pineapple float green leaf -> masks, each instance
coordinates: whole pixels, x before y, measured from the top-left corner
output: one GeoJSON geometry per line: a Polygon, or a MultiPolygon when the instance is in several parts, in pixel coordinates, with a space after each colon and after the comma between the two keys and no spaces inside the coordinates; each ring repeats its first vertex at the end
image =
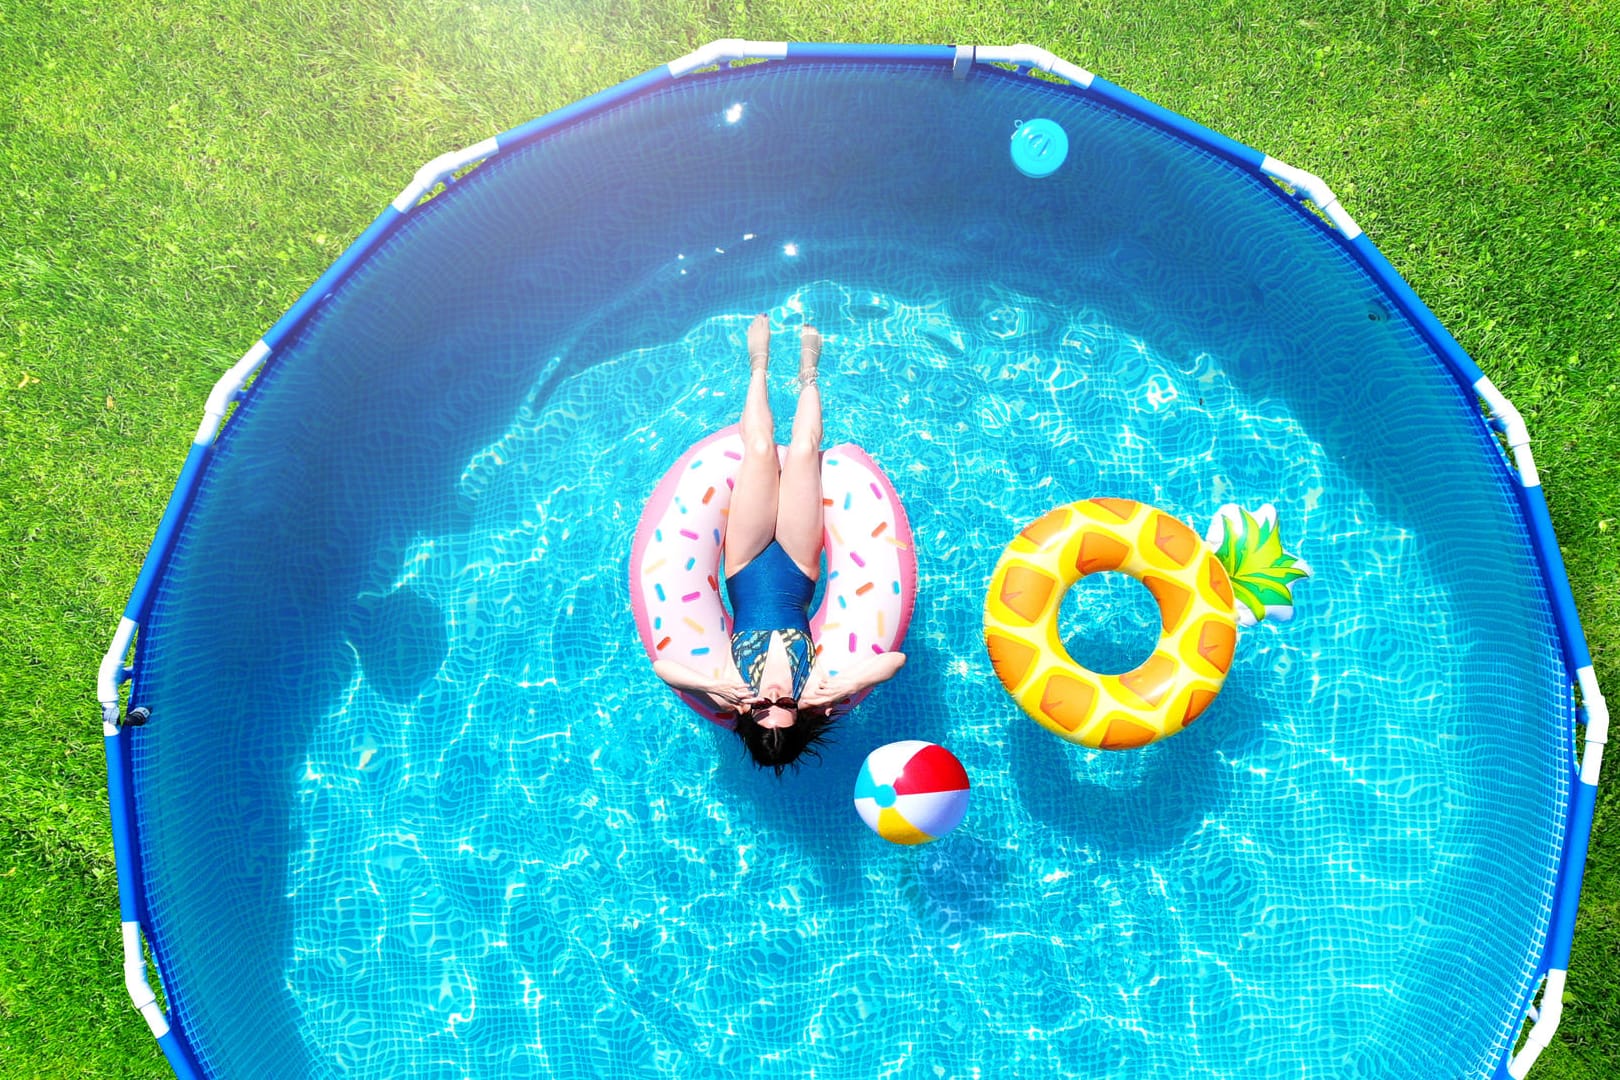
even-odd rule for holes
{"type": "Polygon", "coordinates": [[[1284,550],[1273,504],[1265,504],[1254,514],[1229,503],[1218,510],[1205,538],[1226,570],[1233,588],[1236,618],[1240,626],[1251,626],[1268,616],[1278,621],[1286,621],[1293,616],[1292,585],[1311,574],[1309,566],[1302,560],[1284,550]]]}

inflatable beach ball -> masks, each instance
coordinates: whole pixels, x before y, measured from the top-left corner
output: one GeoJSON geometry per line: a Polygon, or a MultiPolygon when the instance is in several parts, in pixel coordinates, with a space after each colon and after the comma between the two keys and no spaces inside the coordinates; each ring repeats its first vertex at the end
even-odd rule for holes
{"type": "Polygon", "coordinates": [[[887,841],[907,845],[924,843],[942,837],[958,825],[967,810],[970,782],[960,761],[943,747],[922,740],[891,742],[869,753],[858,775],[854,791],[854,805],[865,823],[887,841]]]}

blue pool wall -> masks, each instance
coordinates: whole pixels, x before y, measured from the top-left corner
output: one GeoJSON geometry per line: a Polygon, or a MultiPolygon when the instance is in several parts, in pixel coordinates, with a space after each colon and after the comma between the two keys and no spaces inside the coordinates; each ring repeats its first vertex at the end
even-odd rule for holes
{"type": "MultiPolygon", "coordinates": [[[[307,328],[321,306],[413,214],[388,207],[263,338],[270,351],[260,378],[276,364],[279,346],[307,328]]],[[[1540,489],[1519,489],[1520,505],[1530,526],[1544,584],[1552,600],[1566,656],[1572,670],[1590,662],[1540,489]]],[[[125,918],[148,924],[142,875],[132,832],[131,769],[128,741],[115,736],[108,738],[110,796],[116,848],[119,856],[121,906],[125,918]]],[[[1379,281],[1445,361],[1463,394],[1471,396],[1480,371],[1365,237],[1359,237],[1344,246],[1379,281]]],[[[147,619],[154,585],[161,577],[192,498],[205,477],[211,448],[200,444],[188,458],[125,612],[137,624],[147,619]]],[[[1086,93],[1257,173],[1263,155],[1097,79],[1086,93]]],[[[1570,841],[1560,899],[1545,955],[1553,966],[1566,963],[1581,865],[1590,824],[1594,788],[1576,783],[1570,813],[1570,841]]],[[[506,133],[497,140],[501,153],[526,145],[559,128],[672,81],[672,76],[661,68],[506,133]]],[[[830,45],[791,45],[785,63],[822,60],[950,64],[956,55],[951,47],[853,47],[830,45]]],[[[202,1075],[179,1022],[161,1042],[178,1076],[202,1075]]],[[[483,387],[492,396],[517,396],[529,388],[531,378],[514,374],[508,386],[483,387]]],[[[181,987],[168,987],[171,1021],[183,1014],[181,987]]],[[[1333,233],[1315,214],[1299,206],[1300,217],[1312,227],[1333,233]]],[[[275,909],[273,904],[254,905],[248,896],[250,918],[275,909]]],[[[275,687],[268,687],[262,703],[273,711],[275,687]]],[[[974,76],[1014,77],[980,68],[974,76]]],[[[251,411],[253,399],[249,393],[239,408],[251,411]]],[[[142,653],[138,644],[135,665],[138,678],[142,653]]],[[[443,514],[445,507],[427,507],[428,514],[443,514]]],[[[1277,198],[1299,205],[1278,188],[1277,198]]],[[[400,499],[416,499],[417,493],[401,491],[400,499]]],[[[700,74],[686,78],[726,77],[724,70],[715,76],[700,74]]],[[[304,1049],[287,1047],[296,1058],[304,1049]]]]}

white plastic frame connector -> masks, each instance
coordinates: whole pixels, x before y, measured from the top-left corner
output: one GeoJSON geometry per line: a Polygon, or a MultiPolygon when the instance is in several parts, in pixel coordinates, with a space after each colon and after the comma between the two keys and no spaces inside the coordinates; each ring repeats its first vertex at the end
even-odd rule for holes
{"type": "Polygon", "coordinates": [[[411,182],[391,204],[395,210],[404,213],[413,208],[426,193],[447,177],[465,166],[494,154],[499,149],[496,137],[492,137],[460,150],[446,153],[430,161],[419,169],[411,182]]]}
{"type": "Polygon", "coordinates": [[[118,735],[119,703],[119,687],[132,676],[132,669],[123,664],[138,625],[125,616],[120,621],[111,645],[101,661],[98,674],[98,700],[101,705],[105,736],[118,735]]]}
{"type": "Polygon", "coordinates": [[[1530,450],[1530,438],[1527,426],[1518,410],[1511,403],[1493,384],[1488,377],[1483,376],[1474,384],[1473,389],[1485,403],[1490,415],[1503,431],[1510,453],[1519,472],[1522,485],[1526,487],[1539,486],[1539,475],[1530,450]]]}
{"type": "Polygon", "coordinates": [[[970,71],[975,59],[975,48],[971,46],[956,46],[952,69],[953,79],[957,81],[965,80],[970,71]]]}
{"type": "Polygon", "coordinates": [[[1577,681],[1582,697],[1582,709],[1585,715],[1585,749],[1582,759],[1580,780],[1583,784],[1595,786],[1598,782],[1604,747],[1607,741],[1609,718],[1606,702],[1599,688],[1593,667],[1589,665],[1577,670],[1577,681]]]}
{"type": "Polygon", "coordinates": [[[212,443],[223,421],[230,404],[235,400],[246,381],[270,353],[270,349],[261,338],[218,380],[210,393],[205,406],[205,414],[193,442],[204,446],[212,443]]]}
{"type": "Polygon", "coordinates": [[[679,78],[703,68],[736,60],[753,59],[784,59],[787,55],[787,42],[769,42],[738,39],[718,39],[707,44],[690,53],[671,62],[667,66],[672,77],[679,78]]]}
{"type": "Polygon", "coordinates": [[[1362,230],[1340,203],[1325,181],[1314,174],[1293,167],[1269,155],[1264,158],[1261,167],[1263,172],[1289,185],[1298,191],[1303,192],[1349,241],[1360,235],[1362,230]]]}
{"type": "MultiPolygon", "coordinates": [[[[1508,1062],[1507,1071],[1512,1080],[1523,1080],[1543,1050],[1552,1042],[1560,1022],[1567,976],[1566,969],[1550,969],[1547,974],[1539,1009],[1532,1007],[1528,1013],[1533,1023],[1524,1045],[1508,1062]]],[[[1593,786],[1597,784],[1609,722],[1607,706],[1597,682],[1593,666],[1587,665],[1577,671],[1576,676],[1582,699],[1581,704],[1586,723],[1586,746],[1581,765],[1581,783],[1593,786]]]]}
{"type": "Polygon", "coordinates": [[[168,1034],[170,1026],[147,979],[146,962],[142,947],[139,923],[132,921],[122,922],[122,931],[125,983],[130,997],[136,1008],[145,1019],[155,1037],[161,1038],[168,1034]]]}
{"type": "Polygon", "coordinates": [[[1095,78],[1094,74],[1039,47],[1027,44],[1018,44],[1011,46],[979,46],[974,49],[974,61],[986,63],[1010,63],[1025,67],[1031,67],[1064,79],[1080,88],[1089,88],[1095,78]]]}
{"type": "Polygon", "coordinates": [[[1550,969],[1547,974],[1540,1008],[1523,1047],[1508,1063],[1508,1073],[1515,1080],[1523,1080],[1543,1049],[1550,1045],[1558,1026],[1561,1015],[1567,971],[1560,969],[1550,969]]]}

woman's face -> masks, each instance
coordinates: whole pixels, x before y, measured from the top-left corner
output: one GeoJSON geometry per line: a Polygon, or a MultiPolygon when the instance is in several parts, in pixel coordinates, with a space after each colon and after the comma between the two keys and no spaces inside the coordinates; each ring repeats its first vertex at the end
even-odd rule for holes
{"type": "Polygon", "coordinates": [[[756,709],[756,721],[762,728],[782,728],[791,727],[796,721],[796,712],[776,704],[772,704],[762,709],[756,709]]]}
{"type": "Polygon", "coordinates": [[[759,686],[759,697],[769,704],[756,705],[753,711],[759,726],[766,728],[790,728],[796,721],[797,704],[790,708],[777,703],[784,702],[794,702],[791,674],[786,653],[779,644],[773,643],[762,671],[759,686]]]}
{"type": "Polygon", "coordinates": [[[766,728],[781,728],[790,727],[796,722],[796,706],[789,708],[777,703],[795,700],[785,653],[770,656],[761,674],[759,695],[767,704],[755,705],[754,714],[759,725],[766,728]]]}

